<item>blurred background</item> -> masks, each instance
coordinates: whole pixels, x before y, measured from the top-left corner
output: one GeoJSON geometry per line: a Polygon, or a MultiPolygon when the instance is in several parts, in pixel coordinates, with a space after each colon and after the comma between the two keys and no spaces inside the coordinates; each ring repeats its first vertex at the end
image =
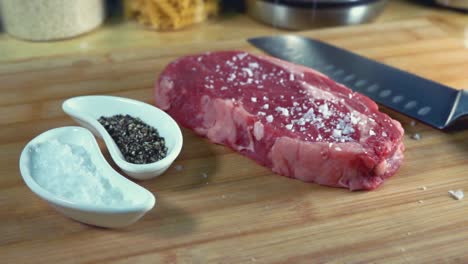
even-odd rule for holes
{"type": "MultiPolygon", "coordinates": [[[[378,23],[454,12],[458,17],[467,17],[468,0],[279,0],[247,0],[243,1],[197,0],[81,0],[74,1],[64,0],[0,0],[0,60],[10,60],[23,57],[31,57],[54,53],[58,54],[88,51],[102,51],[117,48],[164,45],[172,38],[181,40],[181,34],[187,42],[210,39],[216,40],[259,35],[267,33],[351,25],[366,23],[378,23]]],[[[464,19],[456,20],[450,23],[467,23],[464,19]]]]}

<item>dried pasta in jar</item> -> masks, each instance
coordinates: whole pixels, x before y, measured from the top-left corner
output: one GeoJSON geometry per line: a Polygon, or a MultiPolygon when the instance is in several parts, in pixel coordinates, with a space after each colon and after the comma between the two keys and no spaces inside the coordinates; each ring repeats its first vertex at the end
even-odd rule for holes
{"type": "Polygon", "coordinates": [[[129,18],[134,18],[141,24],[148,26],[153,29],[158,30],[171,30],[180,29],[187,26],[204,21],[209,17],[217,14],[219,9],[218,0],[125,0],[125,15],[129,18]]]}

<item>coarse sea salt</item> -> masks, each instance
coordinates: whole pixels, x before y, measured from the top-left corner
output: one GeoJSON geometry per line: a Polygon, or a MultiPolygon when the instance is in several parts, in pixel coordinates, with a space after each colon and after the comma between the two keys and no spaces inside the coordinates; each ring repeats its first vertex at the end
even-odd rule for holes
{"type": "Polygon", "coordinates": [[[416,134],[411,135],[411,139],[417,140],[415,141],[421,140],[422,137],[421,136],[419,133],[414,133],[416,134]]]}
{"type": "Polygon", "coordinates": [[[458,200],[462,200],[464,197],[464,192],[461,190],[449,190],[448,192],[453,199],[458,200]]]}
{"type": "Polygon", "coordinates": [[[267,117],[266,115],[266,119],[268,123],[274,122],[273,121],[274,119],[272,115],[268,115],[267,117]]]}
{"type": "Polygon", "coordinates": [[[283,107],[279,107],[279,106],[275,108],[275,111],[282,113],[280,114],[286,117],[290,116],[289,115],[289,111],[285,108],[283,107]]]}
{"type": "Polygon", "coordinates": [[[253,69],[258,68],[259,68],[259,64],[255,62],[251,62],[253,63],[249,63],[249,67],[251,68],[255,68],[253,69]]]}
{"type": "Polygon", "coordinates": [[[242,68],[242,71],[246,72],[249,77],[252,77],[253,75],[253,73],[251,69],[249,68],[242,68]]]}
{"type": "Polygon", "coordinates": [[[68,201],[99,206],[110,206],[114,207],[133,204],[133,201],[125,197],[123,190],[113,185],[110,179],[104,175],[100,169],[95,166],[88,151],[81,146],[63,143],[57,140],[51,140],[33,146],[31,150],[32,154],[31,173],[34,179],[41,187],[54,194],[60,198],[68,201]]]}

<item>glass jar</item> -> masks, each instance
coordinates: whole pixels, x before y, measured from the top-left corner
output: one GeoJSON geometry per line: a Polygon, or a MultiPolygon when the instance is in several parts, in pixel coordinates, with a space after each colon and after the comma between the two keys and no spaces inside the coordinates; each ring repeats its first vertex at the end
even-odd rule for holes
{"type": "Polygon", "coordinates": [[[43,41],[63,39],[73,37],[88,32],[102,24],[105,17],[105,0],[0,0],[0,6],[1,16],[3,20],[3,26],[6,32],[15,37],[22,39],[36,41],[43,41]]]}

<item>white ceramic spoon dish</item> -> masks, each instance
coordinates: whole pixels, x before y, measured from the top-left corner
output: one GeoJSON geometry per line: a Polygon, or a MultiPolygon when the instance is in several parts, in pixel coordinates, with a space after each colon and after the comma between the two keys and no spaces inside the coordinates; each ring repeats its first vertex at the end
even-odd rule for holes
{"type": "MultiPolygon", "coordinates": [[[[123,227],[132,224],[142,217],[145,213],[152,209],[155,203],[155,198],[152,193],[129,180],[115,171],[104,158],[94,137],[87,129],[80,127],[61,127],[44,132],[29,142],[22,151],[20,158],[20,168],[21,174],[26,184],[33,192],[46,201],[60,212],[69,217],[78,221],[96,226],[112,228],[119,227],[123,227]],[[122,191],[124,197],[131,201],[131,203],[109,206],[68,200],[57,195],[43,187],[36,180],[35,176],[37,172],[33,164],[35,148],[41,144],[55,140],[65,144],[79,146],[85,149],[89,155],[90,160],[100,173],[107,178],[110,183],[117,188],[122,191]]],[[[51,170],[55,169],[53,164],[49,164],[51,170]]]]}
{"type": "Polygon", "coordinates": [[[176,122],[167,114],[163,111],[149,104],[135,100],[112,96],[81,96],[68,99],[62,105],[63,110],[81,125],[91,130],[96,136],[101,137],[104,141],[114,162],[127,174],[131,177],[141,180],[149,179],[160,175],[166,171],[179,154],[181,150],[183,142],[182,134],[180,129],[176,122]],[[161,136],[164,137],[166,146],[168,150],[166,157],[156,162],[147,164],[134,164],[126,161],[115,142],[106,130],[97,120],[102,116],[109,117],[117,114],[128,115],[139,118],[147,124],[156,128],[161,136]]]}

